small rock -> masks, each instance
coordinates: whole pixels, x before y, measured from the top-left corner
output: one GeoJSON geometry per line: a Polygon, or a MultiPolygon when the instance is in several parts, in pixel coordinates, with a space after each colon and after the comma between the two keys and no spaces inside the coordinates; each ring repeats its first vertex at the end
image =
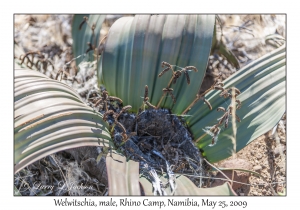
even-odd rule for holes
{"type": "Polygon", "coordinates": [[[251,194],[256,195],[257,195],[259,194],[255,191],[251,194]]]}
{"type": "Polygon", "coordinates": [[[257,165],[253,167],[253,170],[256,171],[260,171],[262,169],[261,165],[257,165]]]}
{"type": "Polygon", "coordinates": [[[261,159],[262,158],[262,154],[261,153],[257,153],[256,156],[257,159],[261,159]]]}
{"type": "Polygon", "coordinates": [[[246,195],[243,193],[238,194],[241,196],[242,196],[246,195]]]}
{"type": "Polygon", "coordinates": [[[282,144],[286,144],[286,138],[281,138],[280,141],[282,144]]]}
{"type": "Polygon", "coordinates": [[[277,163],[277,165],[280,169],[281,172],[281,169],[285,170],[285,161],[280,161],[282,162],[277,163]]]}
{"type": "Polygon", "coordinates": [[[280,144],[276,146],[274,150],[274,152],[275,156],[279,155],[281,150],[283,153],[286,149],[286,146],[280,144]]]}
{"type": "Polygon", "coordinates": [[[286,178],[284,177],[280,177],[279,180],[282,181],[286,181],[286,178]]]}

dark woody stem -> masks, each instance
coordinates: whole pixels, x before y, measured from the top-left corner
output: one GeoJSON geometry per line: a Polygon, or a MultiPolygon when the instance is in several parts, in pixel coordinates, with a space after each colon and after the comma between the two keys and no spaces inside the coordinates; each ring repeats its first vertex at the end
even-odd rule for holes
{"type": "Polygon", "coordinates": [[[214,86],[217,84],[218,80],[218,78],[217,78],[212,86],[203,93],[201,94],[198,93],[196,96],[196,97],[192,103],[183,111],[181,115],[185,115],[197,102],[209,92],[212,90],[214,90],[214,86]]]}
{"type": "Polygon", "coordinates": [[[210,91],[214,89],[214,86],[213,86],[200,95],[197,94],[196,97],[192,103],[183,111],[181,115],[185,115],[190,109],[192,107],[203,97],[210,91]]]}
{"type": "MultiPolygon", "coordinates": [[[[167,92],[163,92],[163,94],[160,99],[160,100],[157,105],[156,107],[159,108],[162,102],[162,100],[163,100],[166,93],[167,92]]],[[[171,85],[174,77],[174,75],[173,73],[172,77],[169,82],[167,87],[168,89],[171,85]]],[[[174,72],[173,69],[171,70],[174,72]]]]}

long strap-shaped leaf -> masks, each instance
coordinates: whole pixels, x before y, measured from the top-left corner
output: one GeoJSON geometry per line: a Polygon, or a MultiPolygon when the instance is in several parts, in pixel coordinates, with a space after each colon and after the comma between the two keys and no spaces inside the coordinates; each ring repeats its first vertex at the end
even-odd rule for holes
{"type": "MultiPolygon", "coordinates": [[[[185,176],[181,175],[176,175],[176,189],[174,195],[186,195],[184,196],[191,195],[199,195],[203,196],[210,195],[219,196],[228,195],[226,196],[232,195],[236,195],[236,194],[228,183],[228,182],[224,183],[223,185],[211,188],[200,188],[196,187],[194,183],[189,179],[185,176]]],[[[153,195],[152,186],[151,182],[149,182],[149,180],[142,176],[140,176],[140,182],[144,192],[146,196],[149,196],[153,195]]],[[[160,179],[166,184],[168,180],[164,177],[160,175],[160,179]]],[[[170,191],[171,191],[168,187],[166,191],[171,196],[170,191]]]]}
{"type": "Polygon", "coordinates": [[[108,179],[109,189],[109,195],[140,195],[139,178],[139,163],[131,160],[127,161],[125,156],[121,156],[114,151],[111,154],[111,156],[107,155],[106,162],[108,179]]]}
{"type": "Polygon", "coordinates": [[[177,181],[177,190],[175,191],[175,195],[207,195],[222,196],[229,195],[231,196],[236,195],[236,194],[231,187],[228,182],[227,182],[220,186],[209,188],[198,188],[193,184],[191,180],[184,176],[180,176],[176,181],[177,181]]]}
{"type": "MultiPolygon", "coordinates": [[[[237,110],[237,114],[242,121],[237,123],[236,150],[239,151],[256,138],[273,128],[278,122],[286,110],[285,104],[286,100],[286,49],[284,46],[276,50],[249,64],[229,78],[224,81],[225,84],[224,88],[232,87],[236,87],[242,92],[237,98],[242,102],[242,108],[237,110]]],[[[211,126],[217,123],[217,119],[221,117],[222,113],[215,110],[221,106],[227,108],[232,101],[219,97],[220,91],[213,90],[206,97],[210,102],[213,108],[211,112],[203,102],[198,102],[191,110],[188,114],[192,116],[188,121],[195,140],[199,139],[197,146],[203,150],[203,154],[211,162],[216,162],[231,156],[233,147],[232,141],[228,136],[233,136],[231,122],[228,128],[222,128],[218,138],[218,142],[213,146],[209,146],[212,140],[209,135],[199,138],[206,133],[202,130],[207,126],[211,126]]]]}
{"type": "Polygon", "coordinates": [[[53,153],[66,149],[83,146],[102,146],[113,147],[108,129],[108,124],[102,120],[102,115],[96,112],[91,108],[85,105],[81,100],[78,94],[71,88],[66,85],[54,80],[49,79],[44,75],[32,70],[19,69],[15,71],[15,92],[14,99],[15,103],[14,110],[15,119],[14,140],[14,153],[15,173],[31,163],[53,153]]]}
{"type": "MultiPolygon", "coordinates": [[[[127,104],[132,105],[132,111],[137,111],[142,104],[145,84],[149,86],[149,97],[152,104],[157,105],[162,95],[162,89],[167,87],[172,75],[171,71],[167,72],[160,78],[157,77],[162,70],[161,66],[162,60],[181,67],[190,66],[195,66],[199,71],[190,73],[191,84],[187,85],[184,77],[179,78],[176,84],[172,86],[175,96],[178,100],[174,106],[171,97],[167,97],[162,106],[168,108],[172,108],[173,113],[181,113],[195,97],[201,85],[205,72],[212,41],[215,15],[137,15],[134,17],[124,17],[117,20],[110,29],[99,70],[99,81],[103,81],[104,85],[107,89],[110,95],[118,96],[127,104]]],[[[175,66],[175,70],[179,70],[175,66]]]]}
{"type": "MultiPolygon", "coordinates": [[[[142,190],[146,196],[153,195],[152,189],[153,189],[151,182],[143,176],[139,174],[139,163],[131,160],[127,161],[125,157],[113,151],[111,154],[111,156],[107,155],[106,162],[108,179],[109,189],[109,195],[140,195],[140,185],[142,188],[142,190]]],[[[228,183],[226,183],[221,186],[216,187],[212,188],[199,188],[194,185],[191,180],[186,177],[182,175],[176,175],[176,184],[175,195],[236,195],[228,183]]],[[[165,183],[169,182],[166,177],[160,176],[159,178],[165,183]]],[[[166,190],[167,194],[171,195],[170,191],[171,191],[169,186],[166,190]]]]}
{"type": "MultiPolygon", "coordinates": [[[[89,42],[94,45],[94,41],[92,35],[92,31],[90,27],[85,23],[81,28],[81,30],[78,29],[80,25],[84,19],[83,18],[84,16],[88,17],[88,21],[90,25],[95,24],[94,37],[97,46],[99,43],[100,29],[101,31],[102,24],[106,16],[107,15],[87,15],[82,14],[78,15],[74,15],[72,26],[73,49],[74,57],[76,57],[85,53],[88,48],[87,42],[88,43],[89,42]]],[[[89,51],[89,61],[93,61],[94,59],[93,55],[93,51],[89,51]]],[[[81,61],[81,59],[77,59],[76,62],[77,66],[81,61]]]]}

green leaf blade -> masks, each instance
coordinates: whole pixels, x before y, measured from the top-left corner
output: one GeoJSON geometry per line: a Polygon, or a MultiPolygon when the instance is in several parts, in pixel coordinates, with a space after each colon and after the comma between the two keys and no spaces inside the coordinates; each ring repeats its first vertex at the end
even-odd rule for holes
{"type": "MultiPolygon", "coordinates": [[[[74,56],[75,58],[81,55],[85,54],[88,47],[87,43],[89,42],[93,44],[94,44],[94,42],[92,38],[92,31],[90,27],[89,27],[86,22],[81,28],[81,30],[79,30],[79,26],[82,21],[84,16],[88,17],[88,21],[91,26],[95,23],[94,37],[96,41],[96,47],[98,46],[99,42],[100,35],[100,31],[102,26],[102,24],[106,17],[106,15],[93,15],[83,14],[74,15],[74,16],[72,24],[72,30],[73,46],[72,44],[74,56]]],[[[94,61],[93,51],[89,51],[87,57],[88,55],[88,61],[94,61]]],[[[77,66],[83,60],[81,59],[77,59],[76,62],[77,66]]]]}
{"type": "Polygon", "coordinates": [[[127,161],[125,157],[121,155],[116,153],[116,151],[112,151],[111,156],[107,155],[106,160],[107,171],[109,190],[109,195],[120,195],[124,196],[133,195],[140,195],[139,180],[139,163],[131,160],[127,161]]]}
{"type": "Polygon", "coordinates": [[[15,173],[30,164],[46,156],[62,150],[67,149],[84,146],[105,146],[109,147],[112,143],[107,123],[102,119],[102,115],[96,112],[91,108],[84,104],[77,93],[71,88],[66,85],[47,78],[42,74],[31,70],[15,70],[15,90],[14,99],[15,103],[14,112],[15,116],[14,143],[14,153],[15,173]]]}
{"type": "MultiPolygon", "coordinates": [[[[237,115],[242,119],[241,123],[237,122],[237,134],[236,138],[237,148],[237,152],[243,148],[253,140],[274,127],[278,122],[286,110],[285,103],[285,91],[286,81],[285,72],[286,68],[285,63],[285,46],[253,62],[249,65],[245,67],[231,77],[224,81],[225,85],[224,88],[235,87],[239,89],[242,93],[237,97],[242,103],[242,108],[237,110],[237,115]]],[[[220,91],[212,91],[205,96],[210,102],[213,107],[213,111],[209,111],[205,105],[199,102],[194,106],[188,114],[193,116],[188,121],[195,140],[206,134],[203,130],[206,126],[212,126],[218,122],[217,119],[221,117],[222,113],[215,110],[219,106],[226,108],[231,103],[230,99],[224,99],[219,96],[220,91]]],[[[233,144],[228,136],[233,136],[231,122],[227,129],[221,127],[221,131],[219,135],[217,144],[213,146],[208,146],[211,142],[211,138],[208,134],[199,140],[197,146],[203,150],[205,155],[210,162],[216,162],[232,155],[233,144]]]]}
{"type": "Polygon", "coordinates": [[[167,86],[172,76],[171,72],[168,72],[159,79],[158,74],[162,71],[161,64],[163,60],[173,65],[184,67],[188,65],[192,65],[198,67],[199,73],[191,72],[191,85],[188,86],[185,82],[185,78],[180,78],[174,86],[174,94],[179,97],[184,97],[186,100],[179,100],[173,107],[171,98],[167,97],[162,105],[165,108],[172,108],[175,113],[180,113],[195,97],[200,87],[205,72],[213,35],[214,21],[215,16],[211,15],[204,16],[196,15],[138,15],[133,18],[122,18],[116,21],[109,32],[103,56],[99,74],[102,73],[104,84],[110,94],[115,95],[123,99],[124,103],[132,105],[132,111],[137,111],[142,104],[145,84],[149,86],[149,97],[152,104],[157,105],[162,95],[162,89],[167,86]]]}

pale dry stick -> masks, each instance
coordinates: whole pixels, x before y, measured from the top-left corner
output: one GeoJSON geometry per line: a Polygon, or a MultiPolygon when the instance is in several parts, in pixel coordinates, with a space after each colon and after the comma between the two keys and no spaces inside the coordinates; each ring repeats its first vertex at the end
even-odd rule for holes
{"type": "Polygon", "coordinates": [[[199,141],[207,135],[206,131],[204,134],[197,139],[196,138],[195,143],[199,142],[199,141]]]}
{"type": "MultiPolygon", "coordinates": [[[[213,127],[217,126],[217,127],[219,130],[218,132],[220,132],[220,130],[219,125],[221,125],[223,120],[225,119],[225,114],[229,115],[227,114],[229,113],[225,113],[220,121],[215,125],[213,127]]],[[[195,140],[196,144],[198,142],[207,135],[208,132],[205,132],[204,134],[195,140]]],[[[214,141],[214,138],[218,136],[218,133],[214,133],[213,142],[212,141],[212,145],[214,141]]]]}
{"type": "Polygon", "coordinates": [[[232,111],[231,109],[232,113],[232,124],[233,134],[233,138],[231,138],[232,140],[233,145],[233,149],[232,153],[234,160],[236,157],[236,135],[237,131],[236,122],[236,107],[235,102],[236,104],[236,96],[235,92],[236,94],[236,89],[234,88],[232,88],[232,94],[231,103],[232,111]]]}
{"type": "MultiPolygon", "coordinates": [[[[171,88],[170,87],[174,78],[174,71],[171,65],[170,64],[170,68],[172,71],[172,76],[168,84],[167,88],[171,88]]],[[[162,99],[163,100],[166,93],[167,92],[163,92],[163,94],[160,99],[156,107],[159,108],[161,103],[162,103],[162,99]]]]}
{"type": "MultiPolygon", "coordinates": [[[[156,107],[159,107],[162,102],[162,99],[163,101],[165,94],[168,92],[163,92],[162,98],[161,96],[159,103],[158,101],[158,103],[156,107]]],[[[171,86],[174,76],[173,74],[172,77],[168,84],[167,88],[169,88],[171,86]]]]}
{"type": "Polygon", "coordinates": [[[104,37],[99,43],[98,47],[95,47],[94,52],[94,57],[96,54],[96,65],[98,68],[98,59],[101,52],[98,52],[98,48],[99,48],[101,44],[104,40],[105,38],[106,40],[107,36],[106,34],[104,37]]]}
{"type": "MultiPolygon", "coordinates": [[[[212,177],[197,175],[193,175],[181,173],[177,173],[175,174],[185,175],[183,176],[198,177],[210,179],[220,180],[227,181],[227,179],[223,178],[212,177]]],[[[250,186],[255,186],[254,184],[250,184],[242,182],[236,181],[233,180],[234,183],[237,183],[250,186]]],[[[282,181],[280,182],[273,182],[269,184],[281,184],[286,183],[286,181],[282,181]]],[[[265,183],[261,183],[259,184],[255,184],[258,185],[265,185],[265,183]]]]}
{"type": "Polygon", "coordinates": [[[87,54],[83,54],[81,55],[80,55],[75,58],[74,58],[70,61],[66,63],[63,67],[63,69],[60,69],[57,73],[55,79],[56,80],[57,80],[59,75],[61,74],[60,82],[62,80],[63,74],[65,74],[69,76],[67,72],[64,70],[66,67],[66,65],[68,69],[68,65],[70,65],[72,61],[73,61],[81,57],[81,56],[85,56],[87,54]]]}
{"type": "MultiPolygon", "coordinates": [[[[236,102],[235,95],[236,97],[235,92],[235,88],[232,88],[232,93],[231,104],[232,110],[231,108],[232,116],[232,125],[233,133],[233,137],[229,138],[231,139],[233,144],[233,148],[232,153],[233,159],[236,159],[236,134],[237,130],[236,123],[236,108],[235,104],[236,102]]],[[[232,170],[232,181],[234,178],[234,170],[232,170]]],[[[234,183],[231,183],[231,187],[233,184],[234,183]]]]}
{"type": "Polygon", "coordinates": [[[99,43],[98,47],[100,47],[102,42],[107,38],[107,35],[105,35],[99,43]]]}
{"type": "Polygon", "coordinates": [[[82,56],[86,56],[85,52],[84,54],[82,54],[78,56],[77,57],[72,59],[71,61],[67,62],[64,66],[70,65],[72,61],[73,61],[80,58],[82,56]]]}
{"type": "Polygon", "coordinates": [[[231,184],[232,187],[233,181],[234,180],[231,180],[219,169],[215,166],[210,163],[204,158],[204,159],[206,162],[208,164],[212,167],[214,168],[219,172],[226,178],[227,178],[227,182],[228,180],[231,184]]]}
{"type": "MultiPolygon", "coordinates": [[[[235,170],[232,170],[232,174],[231,179],[233,181],[234,180],[234,174],[235,170]]],[[[233,187],[233,182],[232,183],[231,181],[231,187],[233,187]]]]}

